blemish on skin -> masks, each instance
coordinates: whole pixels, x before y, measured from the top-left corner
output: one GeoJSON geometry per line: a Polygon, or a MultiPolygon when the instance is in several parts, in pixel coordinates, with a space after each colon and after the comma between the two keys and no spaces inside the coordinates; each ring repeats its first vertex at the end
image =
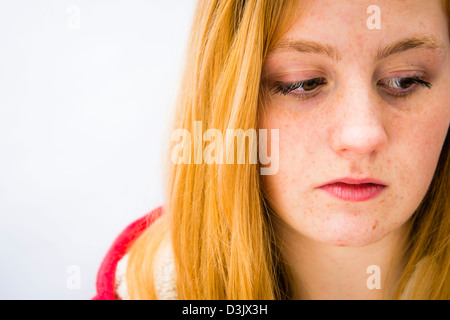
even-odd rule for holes
{"type": "Polygon", "coordinates": [[[372,228],[372,230],[375,230],[377,226],[378,222],[379,221],[376,221],[372,228]]]}

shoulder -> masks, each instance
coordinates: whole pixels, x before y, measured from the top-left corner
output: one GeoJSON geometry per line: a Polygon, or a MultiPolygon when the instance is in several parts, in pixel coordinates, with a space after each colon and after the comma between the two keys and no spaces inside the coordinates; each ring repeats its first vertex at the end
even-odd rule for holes
{"type": "Polygon", "coordinates": [[[134,240],[139,237],[146,228],[150,225],[162,214],[163,210],[162,206],[160,206],[149,212],[149,213],[129,224],[116,238],[105,255],[97,273],[96,286],[96,295],[91,299],[96,300],[114,300],[118,298],[116,295],[116,272],[119,263],[122,259],[126,255],[134,240]]]}

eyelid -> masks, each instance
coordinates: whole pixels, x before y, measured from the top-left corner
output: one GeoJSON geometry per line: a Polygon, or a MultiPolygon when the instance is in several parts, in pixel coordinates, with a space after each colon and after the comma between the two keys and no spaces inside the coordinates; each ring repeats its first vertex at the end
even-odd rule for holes
{"type": "Polygon", "coordinates": [[[295,66],[291,66],[288,68],[281,66],[279,68],[263,69],[263,77],[268,79],[269,78],[276,80],[285,81],[285,82],[297,80],[300,78],[306,79],[324,76],[327,74],[326,70],[322,68],[309,65],[302,65],[297,67],[295,66]]]}
{"type": "Polygon", "coordinates": [[[419,70],[402,70],[398,71],[387,73],[378,79],[380,80],[384,79],[401,78],[419,77],[423,77],[426,75],[425,71],[419,70]]]}
{"type": "Polygon", "coordinates": [[[296,71],[279,73],[274,76],[267,76],[262,79],[270,83],[297,83],[302,81],[306,81],[318,78],[327,78],[325,74],[322,72],[313,71],[309,71],[307,70],[306,72],[302,71],[303,72],[294,72],[296,71]]]}

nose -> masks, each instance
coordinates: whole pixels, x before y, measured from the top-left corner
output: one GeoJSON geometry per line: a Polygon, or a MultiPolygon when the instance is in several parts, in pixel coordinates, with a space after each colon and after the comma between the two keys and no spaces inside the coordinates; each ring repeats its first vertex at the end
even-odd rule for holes
{"type": "Polygon", "coordinates": [[[382,106],[377,100],[376,95],[371,93],[370,87],[366,86],[361,86],[360,88],[352,90],[346,90],[333,108],[334,111],[332,115],[333,119],[330,135],[331,147],[335,152],[341,156],[355,158],[360,158],[377,153],[387,145],[387,135],[383,119],[382,106]]]}

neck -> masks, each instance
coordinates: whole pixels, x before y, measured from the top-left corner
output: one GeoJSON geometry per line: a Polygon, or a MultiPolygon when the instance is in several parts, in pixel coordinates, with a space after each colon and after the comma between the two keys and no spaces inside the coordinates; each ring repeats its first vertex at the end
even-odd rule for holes
{"type": "Polygon", "coordinates": [[[292,272],[295,282],[294,299],[392,299],[401,270],[401,262],[406,242],[406,226],[388,235],[378,242],[366,246],[356,247],[344,247],[321,243],[290,231],[283,230],[284,241],[282,247],[283,254],[292,272]]]}

